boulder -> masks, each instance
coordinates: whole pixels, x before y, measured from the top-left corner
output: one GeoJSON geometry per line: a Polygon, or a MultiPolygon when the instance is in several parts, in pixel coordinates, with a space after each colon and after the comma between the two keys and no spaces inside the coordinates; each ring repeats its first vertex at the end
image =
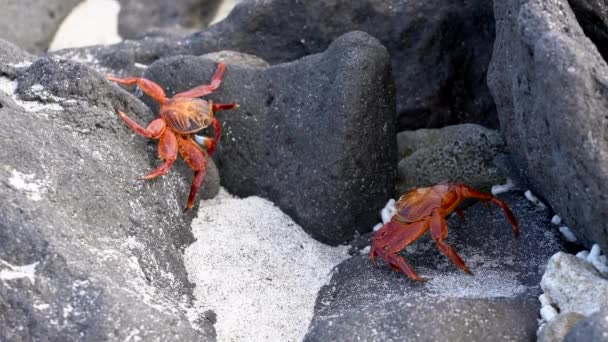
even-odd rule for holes
{"type": "MultiPolygon", "coordinates": [[[[151,182],[136,180],[158,164],[156,145],[134,134],[115,114],[115,108],[121,108],[142,124],[154,117],[144,104],[106,80],[104,76],[78,63],[48,58],[31,61],[26,53],[21,53],[25,60],[16,60],[19,53],[12,48],[0,51],[0,67],[11,72],[0,76],[0,194],[0,329],[0,340],[98,340],[121,341],[128,339],[174,341],[195,340],[211,341],[216,338],[212,322],[204,313],[189,308],[194,295],[182,257],[183,248],[194,240],[189,228],[193,214],[182,214],[191,181],[191,173],[181,161],[167,176],[151,182]]],[[[219,180],[210,178],[214,188],[218,190],[219,180]]],[[[0,47],[11,46],[2,42],[0,47]]]]}
{"type": "Polygon", "coordinates": [[[608,165],[608,125],[606,125],[608,77],[608,66],[593,43],[585,36],[566,0],[508,0],[496,0],[494,4],[497,27],[497,36],[488,79],[498,109],[502,132],[512,155],[519,178],[528,180],[528,187],[546,201],[571,229],[579,240],[589,247],[597,242],[603,250],[608,250],[608,165]]]}
{"type": "MultiPolygon", "coordinates": [[[[238,102],[241,106],[239,110],[218,112],[217,116],[223,124],[223,138],[216,156],[222,177],[222,185],[231,193],[240,197],[255,195],[271,200],[313,237],[323,242],[335,245],[349,241],[355,233],[369,231],[375,222],[377,213],[393,193],[397,160],[397,149],[395,137],[395,100],[388,53],[378,40],[362,32],[353,32],[340,37],[323,53],[309,56],[293,62],[267,67],[231,64],[229,59],[226,73],[220,88],[207,98],[220,103],[238,102]]],[[[206,57],[181,56],[159,60],[146,70],[145,76],[163,86],[169,96],[201,84],[208,84],[217,64],[206,57]]],[[[148,105],[157,106],[152,100],[147,99],[148,105]]]]}
{"type": "Polygon", "coordinates": [[[575,312],[587,316],[597,311],[604,306],[608,306],[608,280],[604,277],[589,263],[573,255],[560,252],[551,257],[547,266],[546,271],[542,278],[541,286],[543,290],[559,308],[561,312],[575,312]]]}
{"type": "Polygon", "coordinates": [[[120,36],[126,39],[131,39],[142,37],[151,30],[164,29],[202,29],[212,20],[221,2],[218,0],[179,0],[175,1],[153,0],[120,0],[120,9],[118,21],[118,29],[120,36]]]}
{"type": "Polygon", "coordinates": [[[498,124],[495,107],[486,84],[486,74],[494,38],[494,19],[490,2],[483,0],[469,0],[465,1],[445,0],[410,1],[391,0],[387,1],[367,0],[356,1],[332,0],[293,1],[289,0],[246,0],[237,4],[226,19],[202,31],[181,39],[154,37],[139,41],[128,41],[108,47],[102,46],[61,51],[57,54],[110,69],[118,73],[132,74],[143,71],[135,65],[147,65],[162,57],[178,55],[198,55],[221,50],[233,50],[258,56],[273,64],[296,60],[310,54],[322,52],[338,37],[352,30],[364,31],[378,39],[389,51],[396,86],[398,130],[441,126],[469,122],[496,128],[498,124]]]}
{"type": "Polygon", "coordinates": [[[2,9],[0,12],[0,39],[4,39],[9,41],[34,54],[40,54],[46,52],[55,33],[64,19],[70,12],[75,7],[82,1],[80,0],[49,0],[45,1],[31,0],[6,0],[2,2],[2,9]]]}
{"type": "Polygon", "coordinates": [[[431,186],[442,182],[463,183],[483,191],[489,191],[492,185],[503,183],[505,178],[494,161],[498,155],[505,152],[505,145],[499,131],[490,129],[474,124],[460,124],[437,129],[421,129],[413,131],[405,131],[398,133],[397,138],[399,155],[397,197],[409,190],[416,187],[431,186]]]}

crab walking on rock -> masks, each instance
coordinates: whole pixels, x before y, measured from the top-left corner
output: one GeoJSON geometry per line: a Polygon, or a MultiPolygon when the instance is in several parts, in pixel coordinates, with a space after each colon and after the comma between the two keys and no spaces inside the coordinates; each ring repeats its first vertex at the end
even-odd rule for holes
{"type": "Polygon", "coordinates": [[[201,85],[187,91],[177,94],[171,98],[167,98],[163,89],[156,83],[148,79],[135,77],[119,78],[108,76],[108,80],[126,85],[138,85],[141,90],[160,104],[160,117],[153,120],[145,129],[121,111],[117,110],[118,115],[123,119],[125,123],[141,136],[151,139],[159,139],[158,151],[160,159],[164,160],[163,164],[142,179],[152,179],[166,174],[177,158],[178,152],[193,171],[194,175],[185,211],[191,209],[194,205],[194,201],[203,182],[206,172],[207,159],[209,155],[213,154],[221,136],[221,125],[213,113],[220,110],[235,109],[239,107],[237,103],[221,104],[196,98],[213,93],[220,86],[226,67],[221,61],[209,85],[201,85]],[[196,137],[207,150],[202,149],[195,141],[195,133],[209,126],[213,126],[215,132],[214,138],[202,137],[196,137]]]}
{"type": "Polygon", "coordinates": [[[468,198],[474,198],[483,201],[485,205],[490,201],[501,207],[512,226],[516,238],[519,233],[518,225],[515,217],[507,205],[492,195],[478,191],[468,186],[460,184],[441,184],[430,187],[414,189],[403,195],[397,202],[397,211],[387,223],[374,235],[369,256],[375,265],[377,255],[385,260],[394,270],[404,273],[412,280],[421,281],[426,281],[417,275],[404,258],[397,254],[425,233],[429,229],[438,249],[451,259],[453,263],[467,273],[471,272],[454,248],[443,241],[448,236],[448,229],[445,217],[455,211],[460,217],[464,218],[463,212],[456,207],[464,200],[468,198]]]}

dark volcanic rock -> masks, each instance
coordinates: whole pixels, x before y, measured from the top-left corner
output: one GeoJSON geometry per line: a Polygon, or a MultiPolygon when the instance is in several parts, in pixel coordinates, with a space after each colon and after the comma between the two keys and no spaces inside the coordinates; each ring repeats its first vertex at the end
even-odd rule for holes
{"type": "Polygon", "coordinates": [[[38,54],[46,52],[55,33],[63,20],[75,6],[79,4],[82,0],[48,0],[44,1],[34,0],[3,0],[0,12],[0,38],[13,42],[29,52],[38,54]]]}
{"type": "Polygon", "coordinates": [[[88,56],[95,56],[93,63],[111,68],[116,72],[132,74],[139,71],[133,67],[134,62],[149,64],[161,57],[173,55],[196,55],[223,50],[233,50],[256,55],[273,64],[290,61],[325,50],[332,41],[344,33],[355,30],[364,31],[380,40],[390,53],[397,92],[397,109],[400,129],[411,129],[471,122],[493,127],[498,125],[494,104],[486,84],[486,73],[494,37],[494,20],[490,1],[470,0],[464,1],[446,0],[409,1],[391,0],[387,1],[369,0],[362,1],[326,0],[301,1],[283,0],[257,1],[250,0],[239,3],[225,20],[203,31],[181,40],[148,39],[140,42],[126,42],[109,47],[98,47],[63,51],[58,54],[84,60],[88,56]]]}
{"type": "Polygon", "coordinates": [[[608,0],[569,0],[569,3],[580,25],[587,36],[593,41],[605,60],[608,59],[608,0]]]}
{"type": "MultiPolygon", "coordinates": [[[[223,123],[224,135],[217,155],[222,176],[222,184],[232,193],[242,197],[256,195],[270,199],[314,237],[326,243],[337,244],[350,240],[356,231],[369,231],[377,219],[377,213],[392,195],[396,171],[397,153],[395,134],[394,90],[390,70],[390,62],[386,49],[376,40],[363,32],[353,32],[339,38],[324,53],[310,56],[294,62],[263,68],[229,64],[223,83],[217,92],[208,97],[216,102],[238,102],[241,106],[240,110],[221,112],[217,115],[223,123]]],[[[170,95],[208,82],[217,65],[209,59],[189,56],[164,59],[150,66],[145,76],[160,83],[170,95]]]]}
{"type": "Polygon", "coordinates": [[[399,178],[397,188],[398,196],[415,187],[429,186],[444,182],[452,182],[463,183],[483,191],[489,191],[492,185],[505,181],[494,161],[498,154],[505,152],[504,142],[499,132],[473,124],[463,124],[436,129],[424,129],[400,132],[397,137],[399,156],[398,174],[399,178]]]}
{"type": "Polygon", "coordinates": [[[566,337],[565,336],[564,342],[585,342],[589,341],[600,342],[608,342],[608,307],[604,307],[599,311],[586,318],[583,319],[577,323],[566,337]]]}
{"type": "Polygon", "coordinates": [[[331,281],[320,292],[315,309],[315,314],[306,337],[306,341],[485,341],[534,340],[537,326],[539,284],[547,258],[562,248],[558,233],[549,225],[548,210],[532,205],[521,193],[510,193],[501,197],[512,209],[520,224],[521,234],[516,240],[502,210],[494,206],[488,208],[479,202],[465,211],[465,222],[454,215],[448,219],[449,235],[446,241],[457,250],[475,275],[471,276],[461,271],[444,255],[438,251],[428,233],[408,247],[402,254],[421,277],[430,278],[427,283],[413,282],[404,275],[391,270],[382,260],[375,267],[366,254],[355,256],[336,267],[331,281]]]}
{"type": "Polygon", "coordinates": [[[608,250],[608,161],[608,100],[608,67],[591,41],[584,35],[566,0],[545,0],[507,1],[495,1],[495,13],[497,20],[497,38],[488,80],[498,107],[502,131],[522,179],[529,179],[529,187],[545,199],[579,238],[589,247],[594,242],[598,242],[603,250],[608,250]]]}
{"type": "MultiPolygon", "coordinates": [[[[55,341],[92,340],[122,341],[131,338],[146,340],[171,341],[215,340],[213,325],[200,314],[195,325],[188,320],[185,309],[192,299],[192,285],[188,280],[182,257],[184,247],[193,241],[189,226],[192,216],[182,214],[191,181],[191,173],[180,161],[176,171],[153,182],[135,180],[158,164],[156,145],[134,134],[115,114],[114,108],[121,108],[142,124],[154,117],[145,105],[107,81],[100,74],[74,62],[43,58],[26,67],[15,68],[17,80],[0,75],[0,224],[0,341],[50,340],[55,341]]],[[[11,54],[0,53],[0,63],[5,64],[11,54]]]]}
{"type": "Polygon", "coordinates": [[[121,8],[119,13],[118,32],[124,39],[141,37],[150,30],[162,28],[167,28],[171,29],[182,28],[200,29],[207,25],[213,18],[221,2],[218,0],[177,0],[173,1],[159,0],[120,0],[121,8]]]}

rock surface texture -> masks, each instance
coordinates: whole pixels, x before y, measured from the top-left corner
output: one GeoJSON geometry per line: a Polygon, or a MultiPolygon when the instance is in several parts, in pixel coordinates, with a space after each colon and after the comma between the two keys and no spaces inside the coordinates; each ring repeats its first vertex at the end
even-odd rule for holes
{"type": "MultiPolygon", "coordinates": [[[[0,340],[13,341],[46,340],[58,341],[89,340],[123,341],[128,339],[170,341],[215,340],[215,330],[205,315],[187,309],[192,299],[192,285],[188,280],[182,257],[183,248],[194,240],[188,227],[192,216],[182,214],[192,175],[181,162],[166,176],[153,182],[136,181],[158,164],[156,146],[133,133],[115,114],[115,107],[121,108],[142,124],[154,117],[145,105],[106,80],[103,75],[75,62],[44,58],[33,61],[31,56],[4,42],[0,42],[0,137],[0,315],[0,340]]],[[[217,194],[219,180],[215,178],[213,186],[217,194]]]]}
{"type": "Polygon", "coordinates": [[[24,49],[32,53],[39,54],[46,52],[55,33],[63,20],[75,6],[79,4],[82,0],[47,0],[43,1],[33,0],[4,0],[2,3],[2,9],[0,12],[0,39],[4,39],[10,41],[24,49]]]}
{"type": "Polygon", "coordinates": [[[564,342],[585,342],[589,341],[604,342],[608,342],[608,306],[604,306],[601,310],[578,322],[564,339],[564,342]]]}
{"type": "MultiPolygon", "coordinates": [[[[228,63],[227,71],[220,88],[208,98],[216,102],[236,102],[241,105],[239,110],[219,112],[218,116],[223,124],[223,138],[217,154],[223,185],[230,193],[240,197],[257,195],[271,200],[312,236],[325,243],[337,244],[349,241],[355,233],[369,231],[377,219],[377,213],[392,195],[396,173],[397,151],[395,136],[394,91],[387,51],[377,40],[362,32],[353,32],[340,37],[323,53],[309,56],[296,61],[266,68],[246,66],[228,63]]],[[[217,63],[205,57],[182,56],[159,60],[146,70],[145,77],[162,84],[169,95],[209,82],[217,63]]]]}
{"type": "Polygon", "coordinates": [[[463,183],[483,191],[489,191],[492,185],[501,183],[505,180],[494,161],[498,154],[505,152],[505,146],[500,132],[474,124],[464,124],[435,129],[421,129],[413,131],[405,131],[398,133],[397,138],[399,155],[397,197],[415,187],[431,186],[443,182],[450,182],[463,183]]]}
{"type": "Polygon", "coordinates": [[[508,1],[498,0],[494,2],[497,36],[488,81],[497,105],[502,131],[513,156],[516,166],[533,191],[543,197],[574,232],[577,238],[588,246],[597,242],[604,250],[608,250],[608,160],[608,105],[608,66],[594,45],[585,35],[566,0],[512,0],[508,1]]]}
{"type": "Polygon", "coordinates": [[[456,1],[452,0],[404,1],[396,0],[385,1],[369,0],[360,1],[328,0],[297,1],[285,0],[246,0],[239,3],[226,19],[208,29],[182,39],[151,38],[140,41],[129,41],[109,47],[98,47],[61,51],[60,55],[85,61],[128,74],[141,72],[134,64],[150,64],[160,57],[178,55],[198,55],[221,50],[232,50],[257,55],[272,64],[287,62],[325,50],[337,38],[348,31],[361,30],[379,39],[389,50],[397,92],[397,110],[400,130],[427,127],[436,127],[466,122],[477,123],[497,128],[496,110],[485,81],[494,35],[494,20],[490,2],[483,0],[456,1]]]}
{"type": "Polygon", "coordinates": [[[156,29],[200,29],[206,26],[213,18],[221,2],[218,0],[176,0],[172,1],[158,0],[120,0],[121,9],[119,13],[118,31],[121,36],[126,39],[132,39],[144,36],[148,31],[156,29]]]}
{"type": "Polygon", "coordinates": [[[547,258],[562,248],[558,233],[550,227],[547,210],[533,205],[519,193],[509,193],[501,197],[512,209],[520,224],[521,236],[514,239],[511,228],[502,211],[494,206],[490,209],[479,203],[465,210],[465,222],[454,216],[448,220],[449,235],[446,241],[457,250],[475,275],[467,275],[450,262],[447,257],[438,251],[428,233],[408,247],[402,254],[421,277],[430,278],[427,283],[412,282],[405,275],[392,271],[384,261],[375,267],[366,254],[354,256],[337,267],[330,283],[322,289],[317,300],[314,317],[305,341],[417,341],[421,340],[438,341],[491,341],[533,340],[536,335],[538,308],[539,283],[547,258]]]}
{"type": "Polygon", "coordinates": [[[602,277],[598,271],[589,263],[571,254],[560,252],[551,257],[547,266],[546,271],[542,278],[541,286],[545,294],[549,296],[561,312],[575,312],[587,316],[597,311],[604,306],[608,306],[608,279],[602,277]]]}

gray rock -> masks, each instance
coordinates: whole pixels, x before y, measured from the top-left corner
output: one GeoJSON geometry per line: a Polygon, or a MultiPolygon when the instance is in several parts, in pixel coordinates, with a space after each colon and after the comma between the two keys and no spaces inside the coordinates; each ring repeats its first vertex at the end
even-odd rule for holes
{"type": "Polygon", "coordinates": [[[14,341],[45,340],[59,341],[86,340],[122,341],[129,338],[163,341],[215,340],[215,330],[206,315],[185,311],[192,300],[192,287],[182,260],[183,249],[194,240],[188,228],[193,214],[184,215],[181,211],[185,204],[192,173],[179,161],[175,171],[153,182],[136,181],[158,163],[156,145],[134,134],[115,114],[115,108],[121,108],[142,124],[154,117],[145,105],[106,80],[103,75],[74,62],[42,57],[28,67],[16,68],[16,79],[0,76],[0,176],[0,340],[14,341]],[[190,323],[188,316],[196,318],[190,323]]]}
{"type": "Polygon", "coordinates": [[[397,136],[399,158],[397,191],[399,195],[415,187],[429,186],[444,182],[453,182],[464,183],[483,191],[489,191],[492,185],[502,183],[505,179],[493,161],[499,153],[505,152],[504,142],[499,132],[474,124],[463,124],[436,129],[421,129],[414,131],[402,131],[397,136]]]}
{"type": "Polygon", "coordinates": [[[515,169],[521,173],[520,179],[527,179],[533,192],[544,198],[580,240],[589,247],[596,241],[603,250],[608,250],[608,212],[605,207],[608,200],[608,140],[604,139],[608,134],[608,125],[606,125],[608,77],[608,67],[593,44],[583,33],[566,0],[517,0],[505,1],[501,0],[494,3],[497,26],[497,38],[488,77],[488,81],[497,105],[503,134],[515,162],[515,169]]]}
{"type": "Polygon", "coordinates": [[[28,67],[35,58],[35,57],[10,42],[0,39],[0,76],[15,78],[17,74],[18,69],[28,67]]]}
{"type": "Polygon", "coordinates": [[[603,307],[601,310],[582,320],[576,325],[573,328],[568,335],[564,338],[563,342],[585,342],[589,341],[600,342],[604,342],[608,341],[608,307],[603,307]]]}
{"type": "Polygon", "coordinates": [[[249,0],[240,2],[224,20],[204,31],[199,32],[181,40],[149,39],[137,42],[129,41],[109,47],[97,47],[61,51],[60,55],[81,59],[112,69],[118,73],[132,74],[139,71],[132,66],[136,63],[150,64],[161,57],[177,55],[196,55],[223,50],[233,50],[253,54],[275,64],[290,61],[325,50],[334,39],[349,31],[361,30],[379,39],[390,53],[397,92],[397,109],[400,129],[435,127],[467,122],[477,123],[497,128],[496,110],[485,81],[494,35],[494,21],[490,2],[483,0],[382,1],[374,0],[357,1],[333,0],[294,1],[288,0],[249,0]]]}
{"type": "Polygon", "coordinates": [[[588,315],[604,306],[608,306],[608,279],[602,277],[598,271],[589,263],[571,254],[560,252],[551,257],[546,268],[545,273],[542,278],[541,286],[543,290],[559,308],[561,312],[576,312],[584,315],[588,315]]]}
{"type": "MultiPolygon", "coordinates": [[[[566,336],[571,330],[584,316],[578,313],[572,312],[567,312],[559,314],[541,327],[538,333],[537,342],[562,342],[566,336]]],[[[590,342],[594,340],[586,340],[590,342]]]]}
{"type": "Polygon", "coordinates": [[[602,55],[604,59],[608,59],[608,2],[605,0],[568,0],[569,3],[579,23],[588,38],[593,41],[599,51],[602,55]]]}
{"type": "Polygon", "coordinates": [[[548,210],[537,207],[525,199],[521,193],[508,193],[501,197],[512,209],[520,224],[521,236],[514,239],[511,228],[502,211],[494,206],[490,208],[478,203],[465,210],[465,221],[453,216],[448,219],[449,235],[446,241],[457,250],[475,275],[467,275],[450,262],[448,258],[438,251],[428,233],[408,247],[402,254],[421,277],[430,278],[427,283],[413,282],[404,275],[391,270],[386,263],[380,261],[378,266],[374,266],[367,255],[354,256],[336,267],[330,283],[320,291],[306,341],[420,341],[461,341],[530,340],[535,339],[539,306],[537,297],[540,293],[539,283],[547,258],[562,248],[558,233],[549,223],[548,210]]]}
{"type": "MultiPolygon", "coordinates": [[[[396,171],[397,149],[395,137],[394,92],[387,50],[376,40],[363,32],[353,32],[340,37],[324,53],[310,56],[294,62],[263,68],[229,64],[221,88],[209,97],[215,102],[237,102],[241,106],[240,110],[219,112],[218,116],[223,124],[223,137],[217,155],[223,184],[229,192],[241,197],[258,195],[271,200],[315,238],[327,243],[336,244],[350,240],[356,231],[369,231],[375,222],[378,211],[392,195],[396,171]]],[[[203,57],[184,56],[160,60],[147,69],[145,76],[161,84],[169,95],[209,82],[217,63],[203,57]]]]}
{"type": "Polygon", "coordinates": [[[75,6],[79,4],[82,0],[50,0],[46,1],[30,0],[4,0],[2,3],[2,11],[0,11],[0,38],[13,42],[22,48],[32,53],[38,54],[46,52],[55,33],[64,19],[75,6]]]}
{"type": "Polygon", "coordinates": [[[221,2],[218,0],[179,0],[175,1],[153,0],[120,0],[121,7],[118,20],[118,31],[121,36],[126,39],[131,39],[141,37],[151,30],[167,28],[171,29],[180,28],[200,29],[205,27],[213,18],[221,2]]]}

